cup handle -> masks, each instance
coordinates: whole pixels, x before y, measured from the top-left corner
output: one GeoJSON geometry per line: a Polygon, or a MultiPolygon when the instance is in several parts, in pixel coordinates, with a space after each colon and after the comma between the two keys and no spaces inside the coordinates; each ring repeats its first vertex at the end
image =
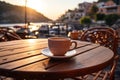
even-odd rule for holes
{"type": "Polygon", "coordinates": [[[73,49],[76,48],[77,48],[77,42],[73,41],[72,40],[71,45],[74,44],[75,44],[73,48],[73,49]]]}

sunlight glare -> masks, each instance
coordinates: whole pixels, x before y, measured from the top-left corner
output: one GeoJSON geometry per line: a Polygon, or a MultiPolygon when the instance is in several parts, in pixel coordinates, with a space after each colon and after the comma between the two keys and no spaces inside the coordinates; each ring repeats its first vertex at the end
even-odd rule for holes
{"type": "Polygon", "coordinates": [[[44,2],[43,2],[39,0],[27,0],[27,6],[34,9],[38,11],[43,11],[45,7],[45,6],[44,2]]]}
{"type": "Polygon", "coordinates": [[[28,42],[31,43],[35,43],[35,40],[31,39],[29,39],[28,42]]]}

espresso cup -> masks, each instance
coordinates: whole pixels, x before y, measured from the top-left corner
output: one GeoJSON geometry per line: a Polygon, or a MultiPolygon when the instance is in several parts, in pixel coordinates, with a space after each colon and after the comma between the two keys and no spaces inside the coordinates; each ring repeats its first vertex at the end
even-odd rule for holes
{"type": "Polygon", "coordinates": [[[64,56],[67,51],[69,50],[71,45],[74,44],[75,44],[73,48],[76,48],[77,46],[77,42],[73,41],[72,42],[69,38],[59,37],[50,37],[52,38],[48,38],[48,46],[51,52],[54,56],[64,56]]]}

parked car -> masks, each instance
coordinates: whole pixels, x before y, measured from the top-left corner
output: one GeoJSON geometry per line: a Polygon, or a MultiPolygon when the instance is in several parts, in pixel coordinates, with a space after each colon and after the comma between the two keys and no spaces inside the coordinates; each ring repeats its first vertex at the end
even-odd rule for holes
{"type": "Polygon", "coordinates": [[[58,35],[60,30],[59,29],[57,26],[53,26],[55,27],[50,28],[49,33],[50,34],[58,35]]]}
{"type": "Polygon", "coordinates": [[[49,32],[49,25],[41,25],[39,29],[38,28],[39,33],[44,33],[48,34],[49,32]]]}

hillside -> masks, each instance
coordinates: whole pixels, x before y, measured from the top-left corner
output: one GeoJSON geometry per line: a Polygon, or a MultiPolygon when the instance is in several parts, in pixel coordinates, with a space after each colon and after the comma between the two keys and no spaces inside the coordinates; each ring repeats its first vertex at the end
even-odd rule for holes
{"type": "MultiPolygon", "coordinates": [[[[25,7],[24,6],[20,6],[14,5],[1,1],[0,2],[0,23],[21,23],[25,22],[25,7]]],[[[51,20],[43,15],[44,14],[39,13],[33,9],[29,8],[27,8],[27,22],[46,22],[51,20]]]]}

